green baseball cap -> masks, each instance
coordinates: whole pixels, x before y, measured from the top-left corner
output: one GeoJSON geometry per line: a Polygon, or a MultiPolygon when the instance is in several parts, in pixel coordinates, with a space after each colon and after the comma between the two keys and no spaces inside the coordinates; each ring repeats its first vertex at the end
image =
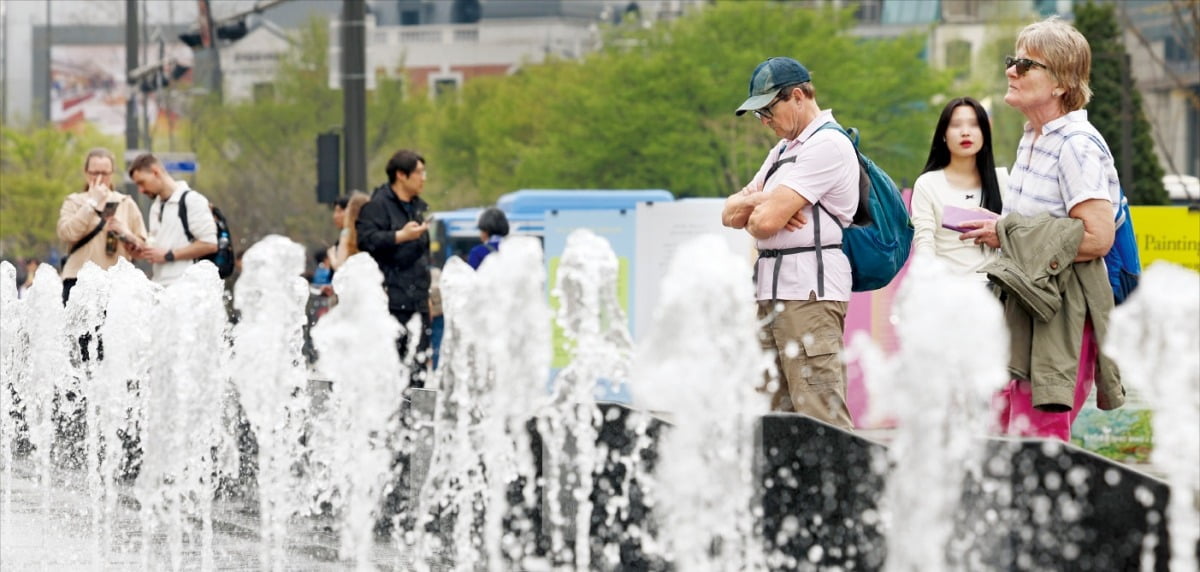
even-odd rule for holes
{"type": "Polygon", "coordinates": [[[810,72],[800,63],[794,59],[786,57],[773,57],[759,64],[755,69],[750,80],[749,89],[749,98],[738,107],[734,114],[739,116],[748,111],[753,111],[766,106],[775,98],[783,87],[800,83],[811,82],[810,72]]]}

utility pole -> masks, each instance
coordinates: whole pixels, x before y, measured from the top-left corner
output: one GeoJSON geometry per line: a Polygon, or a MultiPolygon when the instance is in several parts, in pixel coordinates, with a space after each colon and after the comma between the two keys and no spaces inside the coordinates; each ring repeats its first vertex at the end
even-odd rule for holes
{"type": "Polygon", "coordinates": [[[343,9],[341,37],[341,79],[343,91],[344,136],[343,153],[345,180],[344,192],[366,191],[365,106],[365,0],[343,0],[343,9]]]}
{"type": "Polygon", "coordinates": [[[126,0],[126,25],[125,34],[126,52],[125,56],[126,62],[128,95],[126,105],[126,115],[125,140],[126,150],[139,149],[139,136],[136,99],[137,89],[133,82],[132,73],[139,65],[139,23],[138,4],[137,0],[126,0]]]}
{"type": "Polygon", "coordinates": [[[53,106],[52,102],[53,96],[53,31],[51,9],[51,2],[47,1],[45,10],[46,22],[45,32],[46,40],[46,58],[47,66],[46,71],[47,91],[45,95],[45,117],[48,122],[53,122],[53,106]]]}
{"type": "Polygon", "coordinates": [[[9,78],[8,69],[9,53],[7,44],[9,35],[7,25],[8,21],[7,14],[7,0],[0,0],[0,61],[0,90],[4,90],[0,93],[0,120],[6,124],[8,120],[7,112],[8,104],[8,90],[9,78]]]}
{"type": "Polygon", "coordinates": [[[202,38],[205,42],[204,47],[210,51],[212,70],[212,87],[219,101],[223,99],[223,80],[218,45],[219,41],[211,11],[211,5],[209,0],[199,0],[199,14],[202,38]]]}

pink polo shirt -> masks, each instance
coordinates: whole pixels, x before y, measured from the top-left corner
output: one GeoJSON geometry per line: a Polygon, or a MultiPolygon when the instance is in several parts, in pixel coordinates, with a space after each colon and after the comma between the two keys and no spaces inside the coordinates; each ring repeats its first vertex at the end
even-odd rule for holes
{"type": "MultiPolygon", "coordinates": [[[[860,171],[856,153],[850,140],[837,129],[817,130],[824,124],[835,121],[830,110],[823,110],[801,133],[795,140],[783,140],[771,151],[749,186],[768,192],[797,192],[811,203],[802,210],[809,223],[796,231],[782,230],[768,239],[756,241],[758,249],[780,249],[814,245],[814,211],[821,216],[821,241],[824,245],[841,243],[842,231],[830,214],[838,217],[844,227],[851,223],[858,201],[860,171]],[[764,182],[766,174],[778,159],[794,156],[796,161],[784,164],[764,182]],[[819,201],[829,214],[814,206],[819,201]]],[[[818,291],[817,255],[813,252],[783,255],[778,281],[778,300],[807,300],[818,291]]],[[[852,280],[849,261],[839,248],[822,250],[824,269],[824,294],[818,300],[850,301],[852,280]]],[[[770,300],[775,259],[763,258],[757,262],[757,300],[770,300]]]]}

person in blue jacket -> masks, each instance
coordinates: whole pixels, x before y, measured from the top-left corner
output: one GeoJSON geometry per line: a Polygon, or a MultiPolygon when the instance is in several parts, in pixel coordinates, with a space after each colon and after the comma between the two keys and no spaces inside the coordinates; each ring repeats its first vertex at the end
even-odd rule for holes
{"type": "Polygon", "coordinates": [[[478,224],[480,232],[481,244],[472,248],[468,255],[468,263],[473,269],[477,269],[485,258],[490,254],[498,250],[500,243],[509,232],[509,224],[506,216],[503,211],[492,206],[481,213],[478,224]]]}

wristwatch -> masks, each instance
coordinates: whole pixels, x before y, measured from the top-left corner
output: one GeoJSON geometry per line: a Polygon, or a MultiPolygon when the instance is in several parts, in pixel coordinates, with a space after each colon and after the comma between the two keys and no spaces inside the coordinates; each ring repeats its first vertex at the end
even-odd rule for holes
{"type": "Polygon", "coordinates": [[[173,252],[173,250],[168,250],[164,256],[164,260],[167,262],[174,262],[175,260],[175,256],[173,252]]]}

